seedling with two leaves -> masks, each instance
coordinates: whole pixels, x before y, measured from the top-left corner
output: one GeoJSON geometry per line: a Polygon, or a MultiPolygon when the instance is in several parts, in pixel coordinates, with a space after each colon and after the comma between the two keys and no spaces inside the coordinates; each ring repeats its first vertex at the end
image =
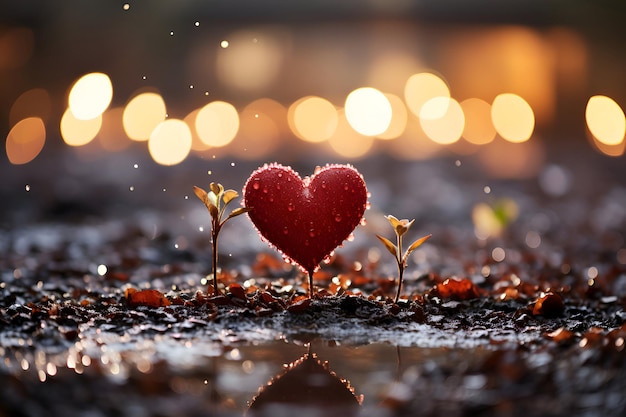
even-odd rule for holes
{"type": "Polygon", "coordinates": [[[240,195],[233,189],[225,190],[222,184],[211,182],[209,193],[200,187],[194,186],[194,193],[206,206],[211,216],[212,220],[211,240],[212,246],[212,265],[214,296],[219,295],[217,276],[218,240],[219,233],[224,224],[230,219],[245,213],[249,211],[249,208],[241,207],[237,208],[232,211],[224,218],[226,206],[240,195]]]}
{"type": "Polygon", "coordinates": [[[394,257],[397,263],[399,277],[395,302],[397,303],[399,299],[401,291],[403,279],[403,274],[406,267],[408,258],[410,254],[432,236],[430,234],[420,238],[413,242],[403,254],[403,243],[402,239],[404,234],[409,230],[414,221],[414,219],[410,221],[406,219],[400,220],[391,215],[384,216],[389,222],[394,230],[396,235],[396,245],[388,239],[379,235],[376,235],[379,240],[383,243],[386,248],[394,257]]]}

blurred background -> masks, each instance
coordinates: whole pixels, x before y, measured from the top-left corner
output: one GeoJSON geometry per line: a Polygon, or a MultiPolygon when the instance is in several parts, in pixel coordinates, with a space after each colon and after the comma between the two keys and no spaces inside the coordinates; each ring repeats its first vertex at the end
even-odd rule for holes
{"type": "Polygon", "coordinates": [[[600,166],[611,179],[621,180],[624,146],[626,89],[623,18],[626,8],[622,2],[600,1],[377,0],[359,1],[149,1],[22,1],[0,5],[0,127],[6,146],[0,161],[0,194],[4,223],[39,215],[61,216],[71,213],[154,203],[153,195],[167,193],[167,202],[187,200],[191,186],[217,181],[237,190],[254,167],[273,161],[291,164],[305,174],[325,162],[353,163],[370,178],[387,175],[385,188],[401,187],[400,172],[413,175],[417,160],[437,175],[442,171],[432,161],[444,161],[444,171],[457,169],[460,179],[540,179],[548,196],[564,194],[579,172],[583,183],[592,167],[600,166]]]}

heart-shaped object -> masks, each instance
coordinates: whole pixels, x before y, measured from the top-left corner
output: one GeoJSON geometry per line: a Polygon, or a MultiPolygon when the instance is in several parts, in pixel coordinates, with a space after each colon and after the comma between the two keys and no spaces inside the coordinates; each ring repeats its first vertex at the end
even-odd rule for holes
{"type": "Polygon", "coordinates": [[[302,270],[310,275],[318,268],[320,263],[331,254],[333,250],[349,237],[356,227],[362,221],[367,205],[368,194],[364,180],[357,170],[348,165],[329,165],[316,171],[311,177],[301,178],[293,169],[274,163],[258,169],[251,174],[243,189],[243,204],[251,210],[247,213],[262,238],[278,249],[286,259],[300,266],[302,270]]]}

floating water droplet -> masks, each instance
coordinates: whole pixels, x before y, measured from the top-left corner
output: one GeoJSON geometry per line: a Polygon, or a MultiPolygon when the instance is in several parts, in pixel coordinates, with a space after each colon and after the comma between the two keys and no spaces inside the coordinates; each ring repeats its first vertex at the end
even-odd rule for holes
{"type": "Polygon", "coordinates": [[[207,173],[208,175],[212,175],[212,171],[210,170],[208,170],[207,173]]]}
{"type": "Polygon", "coordinates": [[[232,168],[233,167],[236,165],[235,162],[231,162],[230,164],[232,168]]]}
{"type": "Polygon", "coordinates": [[[26,184],[25,188],[26,192],[29,192],[31,189],[30,185],[28,184],[26,184]]]}
{"type": "Polygon", "coordinates": [[[462,164],[463,163],[459,160],[457,160],[456,159],[455,164],[456,167],[460,167],[462,164]]]}
{"type": "Polygon", "coordinates": [[[165,192],[166,192],[166,188],[163,188],[162,191],[165,192]]]}
{"type": "Polygon", "coordinates": [[[205,231],[204,230],[204,227],[203,226],[199,226],[198,230],[201,232],[205,231]]]}
{"type": "Polygon", "coordinates": [[[139,166],[136,162],[133,166],[133,168],[138,169],[139,166]]]}
{"type": "Polygon", "coordinates": [[[174,32],[172,31],[170,31],[170,36],[173,36],[174,34],[174,32]]]}
{"type": "Polygon", "coordinates": [[[230,43],[226,40],[222,40],[220,44],[221,48],[226,49],[224,48],[228,48],[229,44],[230,43]]]}
{"type": "Polygon", "coordinates": [[[254,182],[252,185],[252,186],[254,190],[258,190],[260,188],[260,184],[258,182],[254,182]]]}
{"type": "Polygon", "coordinates": [[[189,88],[192,89],[194,88],[194,85],[190,85],[189,88]]]}
{"type": "Polygon", "coordinates": [[[199,21],[197,21],[194,23],[196,27],[199,27],[200,24],[199,21]]]}
{"type": "Polygon", "coordinates": [[[123,10],[127,11],[128,10],[130,9],[130,4],[126,3],[123,6],[123,10]]]}
{"type": "Polygon", "coordinates": [[[491,192],[491,188],[489,186],[485,186],[483,190],[485,194],[490,194],[491,192]]]}
{"type": "Polygon", "coordinates": [[[134,186],[130,186],[129,189],[131,192],[134,191],[135,187],[134,189],[134,186]]]}
{"type": "Polygon", "coordinates": [[[342,218],[340,214],[336,214],[334,220],[339,223],[340,222],[342,221],[342,218]]]}

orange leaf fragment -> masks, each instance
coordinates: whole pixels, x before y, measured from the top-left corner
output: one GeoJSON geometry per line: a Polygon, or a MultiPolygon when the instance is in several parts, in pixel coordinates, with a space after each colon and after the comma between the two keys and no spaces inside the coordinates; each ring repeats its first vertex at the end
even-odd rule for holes
{"type": "Polygon", "coordinates": [[[159,291],[154,289],[137,290],[133,288],[128,288],[125,292],[125,297],[130,307],[145,306],[155,308],[166,306],[168,306],[172,303],[159,291]]]}
{"type": "Polygon", "coordinates": [[[459,280],[451,278],[447,278],[443,283],[435,285],[440,297],[459,301],[472,299],[480,296],[479,290],[470,279],[466,278],[459,280]]]}

